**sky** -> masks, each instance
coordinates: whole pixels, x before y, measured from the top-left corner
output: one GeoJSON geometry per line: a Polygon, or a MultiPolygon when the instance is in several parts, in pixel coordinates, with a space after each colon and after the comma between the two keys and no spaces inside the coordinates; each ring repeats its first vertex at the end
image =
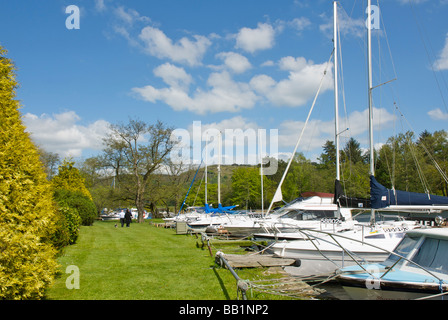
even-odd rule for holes
{"type": "MultiPolygon", "coordinates": [[[[100,154],[110,124],[127,123],[131,118],[153,123],[160,120],[183,136],[182,144],[192,147],[195,125],[204,139],[206,130],[247,134],[243,158],[231,158],[230,162],[244,162],[263,145],[264,154],[286,158],[294,150],[315,99],[315,103],[298,148],[308,159],[317,160],[326,141],[334,139],[334,113],[333,1],[203,0],[84,0],[12,1],[0,0],[0,42],[16,65],[20,86],[17,91],[24,123],[33,140],[44,149],[64,157],[83,159],[100,154]],[[254,140],[248,133],[255,133],[257,138],[260,133],[266,132],[266,141],[254,140]]],[[[448,0],[396,0],[374,1],[372,43],[375,146],[380,146],[392,135],[412,129],[417,136],[423,131],[446,130],[448,121],[448,41],[448,0]]],[[[340,0],[338,4],[339,34],[339,117],[341,145],[352,137],[358,140],[364,149],[368,147],[366,35],[366,1],[340,0]]],[[[224,145],[239,143],[223,135],[224,145]]],[[[196,161],[194,152],[187,151],[186,157],[196,161]]]]}

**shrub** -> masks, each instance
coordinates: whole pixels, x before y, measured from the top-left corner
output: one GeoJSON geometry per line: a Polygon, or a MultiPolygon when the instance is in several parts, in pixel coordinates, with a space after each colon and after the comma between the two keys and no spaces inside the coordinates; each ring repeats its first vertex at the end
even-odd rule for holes
{"type": "Polygon", "coordinates": [[[62,189],[79,192],[87,197],[92,201],[92,197],[89,191],[85,185],[85,180],[82,176],[79,170],[74,166],[75,162],[64,160],[62,165],[59,166],[57,175],[53,177],[51,181],[53,186],[55,190],[62,189]]]}
{"type": "Polygon", "coordinates": [[[54,245],[57,249],[61,249],[66,246],[76,243],[76,241],[79,235],[79,230],[81,223],[81,219],[78,212],[75,208],[71,208],[67,206],[59,207],[57,216],[56,220],[56,231],[53,235],[52,241],[54,245]]]}
{"type": "Polygon", "coordinates": [[[52,282],[58,266],[56,262],[56,252],[50,240],[55,231],[55,218],[56,210],[52,198],[52,188],[47,180],[36,148],[25,131],[19,110],[19,103],[15,98],[15,90],[18,85],[15,79],[14,66],[10,59],[5,58],[6,51],[0,45],[0,299],[37,299],[42,297],[45,290],[52,282]]]}
{"type": "Polygon", "coordinates": [[[97,212],[96,207],[92,200],[88,197],[80,192],[63,189],[57,189],[54,193],[54,197],[56,201],[60,207],[67,207],[72,209],[76,209],[81,219],[81,224],[85,226],[89,226],[93,224],[94,221],[97,216],[97,212]]]}

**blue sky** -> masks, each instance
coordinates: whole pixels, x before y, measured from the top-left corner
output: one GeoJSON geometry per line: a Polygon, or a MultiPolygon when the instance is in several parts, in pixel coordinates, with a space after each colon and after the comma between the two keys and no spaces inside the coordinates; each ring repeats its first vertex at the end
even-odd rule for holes
{"type": "MultiPolygon", "coordinates": [[[[46,150],[68,156],[84,158],[98,154],[109,123],[127,122],[130,117],[153,123],[159,120],[176,129],[191,130],[194,121],[200,121],[203,129],[278,130],[278,151],[285,156],[291,153],[296,143],[324,72],[328,68],[317,102],[299,148],[310,160],[318,157],[326,140],[334,140],[334,99],[332,62],[328,63],[332,49],[332,1],[264,0],[193,0],[138,1],[134,0],[2,1],[0,13],[0,43],[16,63],[19,83],[18,97],[21,101],[24,121],[34,140],[46,150]],[[65,11],[68,5],[76,5],[80,10],[80,29],[66,29],[66,19],[71,15],[65,11]]],[[[448,57],[448,0],[422,1],[389,0],[380,2],[380,28],[373,31],[374,86],[398,78],[374,90],[375,120],[375,144],[379,145],[392,135],[409,129],[408,122],[417,135],[425,129],[432,131],[448,128],[448,87],[447,83],[448,57]],[[395,112],[395,104],[404,115],[405,120],[395,112]]],[[[339,2],[342,61],[344,100],[340,91],[340,127],[351,129],[341,134],[343,144],[352,136],[367,147],[367,110],[365,1],[349,1],[339,2]]]]}

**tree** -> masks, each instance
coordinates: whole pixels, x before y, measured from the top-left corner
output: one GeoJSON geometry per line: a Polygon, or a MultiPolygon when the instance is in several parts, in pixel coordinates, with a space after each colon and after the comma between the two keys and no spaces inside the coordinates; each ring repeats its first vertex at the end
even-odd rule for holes
{"type": "Polygon", "coordinates": [[[178,205],[181,205],[185,191],[185,186],[192,177],[194,172],[191,165],[187,165],[181,162],[179,163],[173,163],[171,159],[167,159],[165,168],[168,181],[167,185],[163,186],[163,192],[165,196],[163,200],[166,205],[168,211],[168,203],[172,202],[174,206],[174,212],[177,213],[178,205]]]}
{"type": "Polygon", "coordinates": [[[36,147],[32,142],[22,123],[15,91],[18,85],[15,74],[15,68],[11,60],[5,57],[7,51],[0,47],[0,285],[0,299],[37,299],[42,297],[46,289],[53,279],[58,267],[55,256],[56,251],[50,240],[55,231],[54,221],[56,213],[56,209],[53,203],[51,186],[47,179],[36,147]]]}
{"type": "Polygon", "coordinates": [[[38,150],[40,157],[40,161],[43,163],[45,172],[47,176],[47,179],[52,180],[53,176],[57,174],[58,164],[59,166],[60,160],[59,155],[55,153],[45,151],[45,150],[39,147],[38,146],[38,150]]]}
{"type": "Polygon", "coordinates": [[[352,137],[353,138],[350,138],[343,150],[343,154],[345,157],[347,162],[350,161],[355,164],[363,161],[362,152],[361,147],[360,149],[360,144],[357,140],[352,137]]]}
{"type": "Polygon", "coordinates": [[[232,176],[232,197],[231,199],[233,204],[237,204],[241,207],[246,209],[257,208],[261,207],[261,185],[260,172],[258,168],[247,168],[243,167],[235,170],[232,176]]]}
{"type": "Polygon", "coordinates": [[[89,191],[85,185],[85,178],[81,174],[79,170],[73,165],[76,164],[72,161],[64,160],[61,166],[59,166],[58,173],[51,181],[53,186],[55,190],[62,189],[69,190],[75,192],[79,192],[84,195],[92,201],[92,197],[89,191]]]}
{"type": "Polygon", "coordinates": [[[328,167],[330,166],[335,167],[336,165],[336,147],[333,141],[327,140],[323,146],[323,151],[324,151],[319,158],[320,163],[328,167]]]}
{"type": "Polygon", "coordinates": [[[110,126],[110,133],[104,140],[106,148],[104,149],[105,157],[109,161],[109,165],[113,168],[122,188],[126,189],[127,193],[132,197],[138,211],[138,221],[143,223],[143,215],[145,203],[148,201],[145,191],[152,177],[161,167],[175,145],[175,142],[171,138],[172,129],[159,121],[155,124],[151,125],[139,120],[133,120],[131,119],[128,124],[118,124],[110,126]],[[122,184],[121,177],[131,176],[126,184],[122,184]]]}

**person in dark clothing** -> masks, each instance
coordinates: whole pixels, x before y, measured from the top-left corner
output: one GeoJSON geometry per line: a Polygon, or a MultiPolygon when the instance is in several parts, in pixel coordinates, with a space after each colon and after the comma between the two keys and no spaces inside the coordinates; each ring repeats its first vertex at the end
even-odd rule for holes
{"type": "Polygon", "coordinates": [[[129,227],[131,222],[132,222],[132,217],[131,213],[129,209],[127,209],[125,214],[124,218],[126,225],[126,227],[129,227]]]}

